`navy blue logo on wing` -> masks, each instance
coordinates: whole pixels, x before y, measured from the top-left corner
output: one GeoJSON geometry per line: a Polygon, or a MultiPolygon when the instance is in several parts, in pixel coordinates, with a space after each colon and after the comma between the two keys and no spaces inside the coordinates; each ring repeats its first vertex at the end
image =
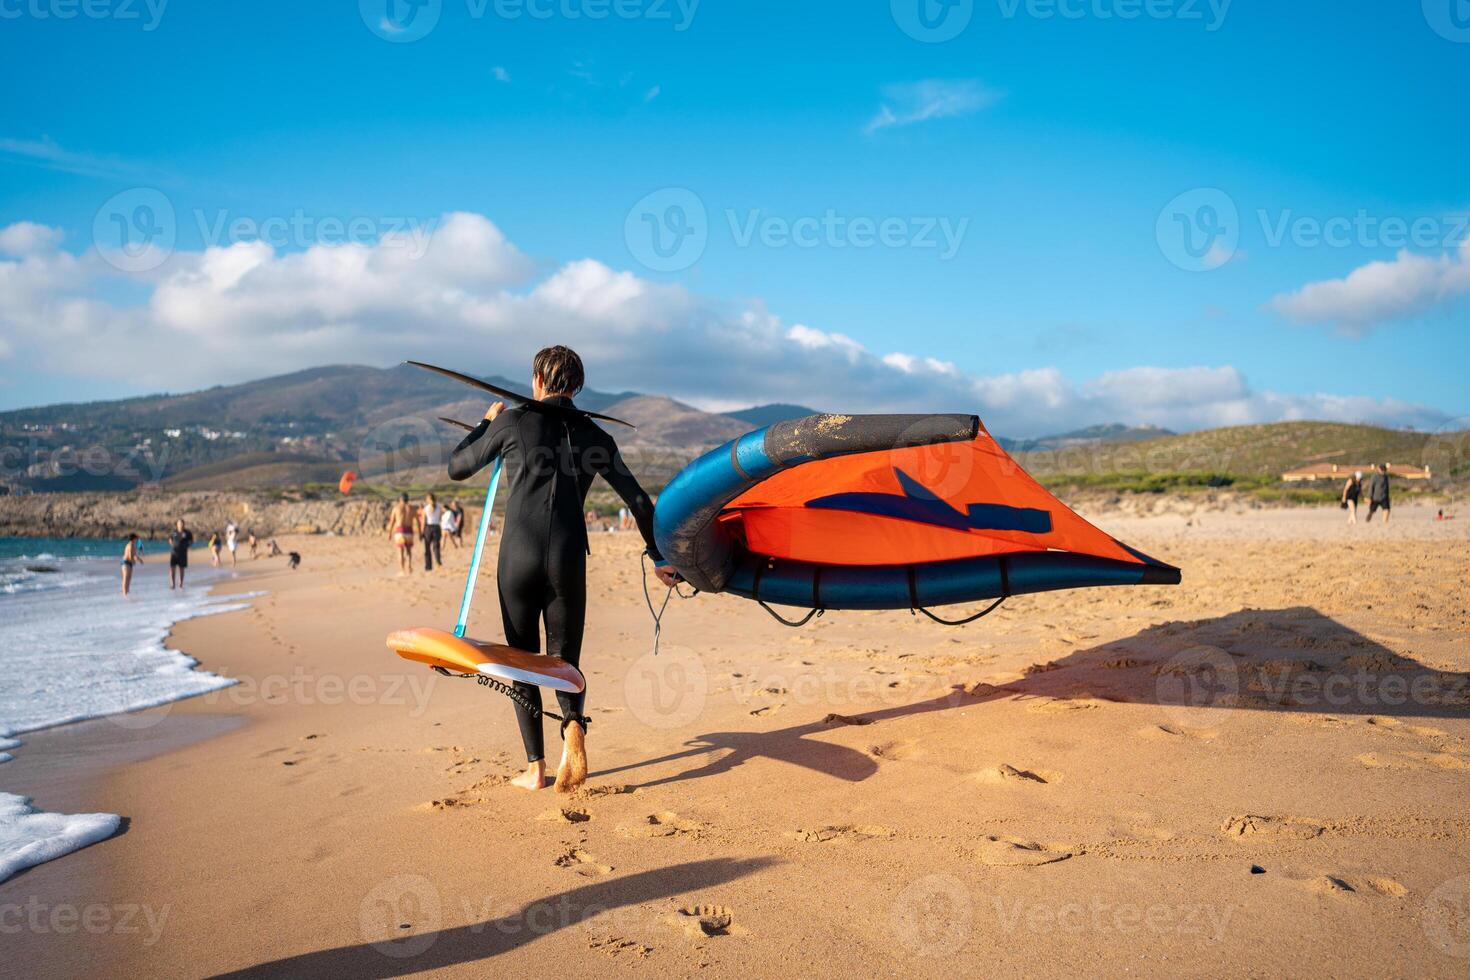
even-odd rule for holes
{"type": "Polygon", "coordinates": [[[849,492],[830,495],[808,501],[806,507],[837,510],[901,519],[961,531],[1009,531],[1039,534],[1051,533],[1052,523],[1049,511],[1033,508],[1020,508],[997,504],[970,504],[964,512],[950,505],[903,471],[895,470],[904,491],[902,495],[865,492],[849,492]]]}

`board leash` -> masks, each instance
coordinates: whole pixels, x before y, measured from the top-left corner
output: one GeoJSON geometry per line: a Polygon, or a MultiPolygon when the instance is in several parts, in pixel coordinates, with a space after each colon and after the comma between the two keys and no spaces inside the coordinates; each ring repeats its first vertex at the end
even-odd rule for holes
{"type": "Polygon", "coordinates": [[[502,469],[502,460],[497,458],[489,485],[460,608],[454,634],[458,638],[464,637],[470,612],[484,548],[487,539],[491,517],[502,469]]]}

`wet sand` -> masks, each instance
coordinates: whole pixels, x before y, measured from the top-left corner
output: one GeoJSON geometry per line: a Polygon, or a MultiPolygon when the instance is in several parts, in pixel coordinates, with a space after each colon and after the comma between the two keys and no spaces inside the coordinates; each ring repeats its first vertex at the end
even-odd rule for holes
{"type": "MultiPolygon", "coordinates": [[[[390,629],[451,623],[469,553],[451,551],[446,572],[398,579],[379,539],[283,538],[306,557],[300,572],[261,560],[225,589],[267,591],[248,610],[180,624],[171,642],[240,685],[137,717],[33,734],[3,775],[45,808],[123,813],[124,834],[0,884],[8,956],[32,975],[400,976],[427,970],[459,975],[816,975],[1465,976],[1470,961],[1470,519],[1436,524],[1429,509],[1403,508],[1392,525],[1344,526],[1339,510],[1096,516],[1105,531],[1184,569],[1184,585],[1017,596],[984,621],[955,631],[903,613],[836,612],[790,631],[744,600],[710,595],[670,604],[656,661],[633,535],[593,537],[587,646],[592,777],[581,794],[526,793],[505,785],[523,761],[509,701],[480,687],[395,660],[382,643],[390,629]]],[[[492,581],[487,572],[472,634],[500,636],[492,581]]]]}

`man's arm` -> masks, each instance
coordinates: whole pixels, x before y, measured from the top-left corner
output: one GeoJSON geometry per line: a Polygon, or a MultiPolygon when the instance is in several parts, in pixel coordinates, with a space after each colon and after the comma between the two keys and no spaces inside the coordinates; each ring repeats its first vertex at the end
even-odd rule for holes
{"type": "Polygon", "coordinates": [[[601,456],[607,463],[597,471],[613,488],[628,507],[646,544],[646,552],[655,562],[660,580],[671,586],[677,579],[672,569],[663,558],[655,541],[653,526],[654,506],[653,501],[643,489],[628,467],[611,436],[602,433],[606,441],[601,456]]]}
{"type": "Polygon", "coordinates": [[[470,478],[502,454],[509,435],[520,413],[513,412],[495,412],[493,421],[488,417],[480,422],[478,426],[462,440],[452,453],[448,468],[448,475],[452,480],[463,481],[470,478]]]}

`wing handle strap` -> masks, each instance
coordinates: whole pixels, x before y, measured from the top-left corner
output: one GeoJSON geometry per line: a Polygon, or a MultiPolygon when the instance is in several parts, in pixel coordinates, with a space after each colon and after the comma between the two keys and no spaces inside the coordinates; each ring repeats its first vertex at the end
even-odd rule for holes
{"type": "Polygon", "coordinates": [[[911,564],[907,570],[908,587],[912,613],[919,612],[935,622],[947,626],[961,626],[970,624],[988,615],[999,607],[1010,595],[1010,585],[1006,559],[1002,556],[998,560],[1003,594],[984,610],[965,618],[957,620],[948,620],[940,617],[919,604],[917,591],[916,570],[911,564]]]}
{"type": "Polygon", "coordinates": [[[767,562],[763,560],[756,563],[753,579],[753,597],[761,607],[780,623],[791,628],[799,628],[806,625],[814,618],[821,618],[826,610],[820,607],[820,566],[815,567],[813,575],[813,607],[806,616],[798,620],[789,620],[783,617],[760,598],[760,584],[767,562]]]}

